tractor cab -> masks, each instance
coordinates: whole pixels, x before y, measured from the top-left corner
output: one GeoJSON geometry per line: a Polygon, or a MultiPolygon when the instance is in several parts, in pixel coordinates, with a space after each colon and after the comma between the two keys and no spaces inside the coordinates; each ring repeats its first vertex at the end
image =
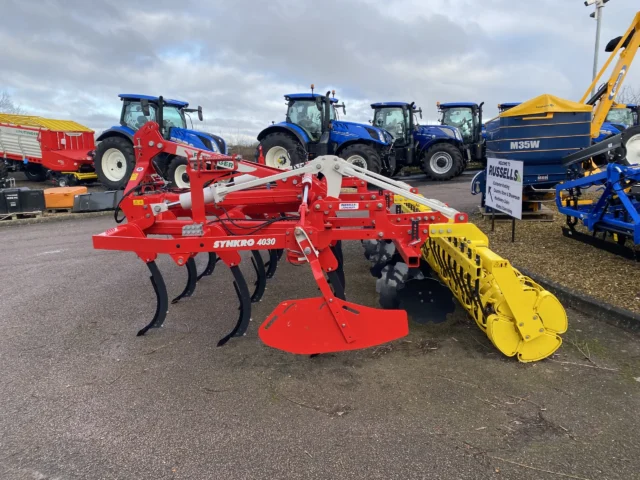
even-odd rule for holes
{"type": "Polygon", "coordinates": [[[618,134],[625,130],[638,124],[638,107],[634,104],[613,104],[600,128],[599,135],[594,139],[594,143],[600,143],[608,138],[618,134]]]}
{"type": "Polygon", "coordinates": [[[610,124],[621,130],[637,125],[637,117],[638,113],[636,105],[615,104],[607,114],[605,122],[610,124]]]}
{"type": "Polygon", "coordinates": [[[499,114],[500,114],[509,110],[519,105],[520,105],[521,102],[506,102],[504,103],[498,104],[498,108],[499,114]]]}
{"type": "Polygon", "coordinates": [[[160,124],[162,134],[166,139],[170,134],[172,129],[187,129],[186,112],[198,112],[198,117],[202,122],[202,106],[195,109],[188,109],[188,102],[145,95],[129,94],[120,94],[119,97],[123,100],[120,123],[123,127],[128,128],[135,132],[147,122],[151,120],[160,124]],[[161,101],[163,105],[162,109],[158,108],[161,101]]]}
{"type": "MultiPolygon", "coordinates": [[[[338,100],[334,97],[324,96],[314,93],[303,93],[284,95],[287,102],[286,122],[293,124],[301,128],[309,137],[311,141],[316,142],[320,141],[323,133],[328,131],[330,127],[330,122],[337,119],[336,107],[338,100]]],[[[346,108],[342,104],[341,107],[346,108]]]]}
{"type": "Polygon", "coordinates": [[[469,102],[447,103],[443,103],[437,102],[438,111],[441,115],[439,120],[441,125],[446,125],[458,128],[460,130],[467,154],[467,161],[480,161],[484,155],[484,143],[482,129],[482,109],[484,102],[479,104],[469,102]]]}
{"type": "Polygon", "coordinates": [[[374,115],[372,123],[374,126],[386,130],[393,138],[393,148],[396,159],[403,159],[397,164],[402,164],[411,165],[413,162],[414,150],[414,132],[418,124],[416,116],[419,115],[422,119],[422,110],[417,108],[415,103],[397,102],[384,102],[380,103],[375,103],[371,105],[374,111],[374,115]]]}

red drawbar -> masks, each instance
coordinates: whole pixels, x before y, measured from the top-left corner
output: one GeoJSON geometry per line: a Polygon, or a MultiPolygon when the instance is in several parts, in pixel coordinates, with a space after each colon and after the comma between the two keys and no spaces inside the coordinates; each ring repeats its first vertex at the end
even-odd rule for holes
{"type": "Polygon", "coordinates": [[[259,337],[266,345],[295,354],[312,354],[325,353],[366,348],[398,339],[408,334],[408,325],[407,312],[400,310],[381,310],[352,303],[334,298],[332,303],[337,307],[342,309],[341,315],[350,327],[350,341],[346,340],[344,335],[329,309],[323,297],[306,298],[281,302],[259,328],[259,337]]]}

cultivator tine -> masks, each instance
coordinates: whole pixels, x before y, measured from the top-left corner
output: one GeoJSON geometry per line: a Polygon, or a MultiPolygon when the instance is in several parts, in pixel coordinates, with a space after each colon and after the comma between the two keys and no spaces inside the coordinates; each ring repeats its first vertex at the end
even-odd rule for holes
{"type": "Polygon", "coordinates": [[[220,258],[213,252],[208,252],[208,261],[206,266],[203,272],[198,275],[196,281],[200,281],[200,279],[206,276],[210,276],[214,272],[216,264],[220,258]]]}
{"type": "Polygon", "coordinates": [[[271,249],[273,250],[268,250],[269,256],[269,260],[265,264],[266,269],[267,267],[266,274],[267,279],[273,278],[277,269],[277,265],[279,260],[278,250],[271,249]]]}
{"type": "Polygon", "coordinates": [[[239,309],[239,316],[236,324],[232,331],[218,342],[217,346],[222,346],[228,342],[231,337],[244,335],[249,325],[251,313],[251,299],[247,285],[243,275],[238,266],[231,267],[231,271],[234,277],[234,288],[240,302],[239,309]]]}
{"type": "Polygon", "coordinates": [[[188,275],[187,283],[184,289],[181,294],[174,298],[171,302],[172,305],[178,302],[183,298],[191,296],[195,290],[198,277],[196,268],[195,259],[192,257],[190,257],[186,264],[188,275]]]}
{"type": "Polygon", "coordinates": [[[338,262],[338,266],[336,272],[340,281],[343,291],[346,288],[344,270],[344,260],[341,241],[339,239],[334,247],[331,247],[331,249],[338,262]]]}
{"type": "Polygon", "coordinates": [[[266,286],[266,281],[267,279],[264,262],[260,253],[258,250],[251,251],[252,255],[251,261],[255,270],[257,277],[255,284],[255,289],[251,296],[251,301],[256,302],[260,301],[264,293],[266,286]]]}
{"type": "Polygon", "coordinates": [[[336,297],[342,300],[346,300],[346,298],[343,285],[338,274],[337,269],[336,271],[328,272],[327,275],[334,294],[336,297]]]}
{"type": "Polygon", "coordinates": [[[146,263],[151,275],[150,279],[156,295],[156,310],[153,318],[150,323],[140,330],[138,331],[137,336],[142,336],[151,328],[156,328],[161,327],[165,319],[168,309],[168,297],[165,283],[162,275],[154,261],[146,263]]]}

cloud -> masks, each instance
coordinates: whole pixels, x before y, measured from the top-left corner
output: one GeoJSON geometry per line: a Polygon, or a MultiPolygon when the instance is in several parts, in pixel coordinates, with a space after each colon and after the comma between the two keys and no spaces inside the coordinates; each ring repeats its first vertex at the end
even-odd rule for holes
{"type": "MultiPolygon", "coordinates": [[[[365,121],[371,117],[369,104],[375,101],[414,100],[425,110],[425,118],[435,118],[435,101],[485,101],[488,117],[496,113],[495,105],[502,101],[520,101],[548,92],[577,101],[590,84],[595,24],[580,0],[538,0],[526,3],[507,0],[395,0],[330,0],[320,3],[309,0],[274,0],[267,2],[240,0],[211,2],[154,0],[86,2],[74,0],[5,0],[3,7],[3,28],[0,32],[0,90],[9,90],[16,102],[32,113],[61,118],[70,118],[100,131],[117,122],[121,105],[117,93],[145,93],[183,99],[205,108],[206,128],[232,141],[253,139],[263,127],[284,117],[284,94],[308,90],[311,82],[322,92],[335,88],[347,105],[347,120],[365,121]]],[[[606,58],[603,49],[608,40],[624,32],[635,13],[634,0],[619,0],[607,4],[604,13],[601,62],[606,58]]],[[[640,85],[639,67],[631,68],[626,85],[640,85]]]]}

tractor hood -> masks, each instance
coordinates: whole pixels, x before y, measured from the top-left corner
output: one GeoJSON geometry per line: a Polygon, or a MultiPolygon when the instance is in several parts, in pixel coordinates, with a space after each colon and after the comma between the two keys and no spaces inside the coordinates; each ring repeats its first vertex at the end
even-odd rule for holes
{"type": "Polygon", "coordinates": [[[187,129],[177,128],[171,128],[170,140],[174,142],[184,144],[198,148],[202,148],[217,153],[226,153],[226,143],[219,137],[212,134],[200,131],[187,129]]]}
{"type": "Polygon", "coordinates": [[[445,125],[420,125],[416,127],[417,131],[417,135],[422,136],[429,136],[433,138],[448,138],[453,139],[458,141],[462,141],[462,136],[460,130],[456,127],[445,125]]]}
{"type": "Polygon", "coordinates": [[[393,138],[390,133],[383,129],[369,125],[345,121],[335,120],[331,122],[333,126],[332,130],[334,134],[344,136],[357,138],[370,139],[378,143],[389,145],[393,143],[393,138]]]}

